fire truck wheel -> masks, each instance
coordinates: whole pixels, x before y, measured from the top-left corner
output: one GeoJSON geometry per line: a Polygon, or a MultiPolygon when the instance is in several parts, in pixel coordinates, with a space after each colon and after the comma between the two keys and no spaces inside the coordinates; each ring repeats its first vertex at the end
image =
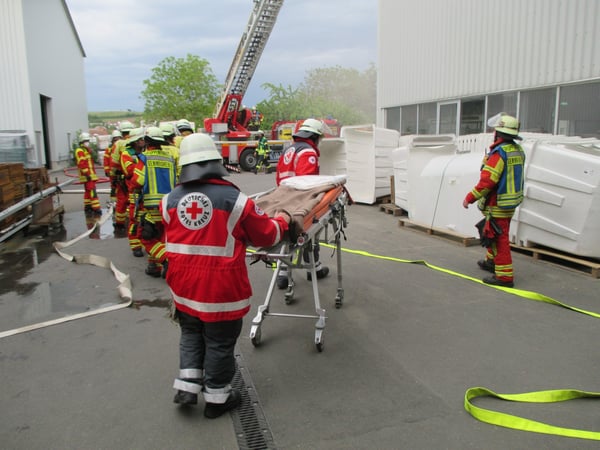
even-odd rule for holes
{"type": "Polygon", "coordinates": [[[241,154],[239,159],[239,163],[243,171],[249,171],[253,170],[257,163],[257,159],[254,155],[254,148],[246,148],[241,154]]]}

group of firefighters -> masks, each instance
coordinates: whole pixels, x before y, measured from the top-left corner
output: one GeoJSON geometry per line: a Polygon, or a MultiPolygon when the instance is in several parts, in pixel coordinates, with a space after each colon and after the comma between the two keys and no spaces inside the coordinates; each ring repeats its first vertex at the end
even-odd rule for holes
{"type": "MultiPolygon", "coordinates": [[[[211,136],[194,132],[188,120],[182,119],[172,126],[137,128],[125,121],[113,135],[113,141],[104,158],[104,170],[111,182],[111,196],[115,204],[114,219],[115,231],[127,232],[131,250],[136,257],[148,256],[147,274],[154,277],[165,277],[176,309],[175,316],[181,328],[179,373],[172,386],[176,391],[173,401],[184,407],[197,404],[200,393],[205,403],[204,415],[208,418],[215,418],[238,406],[241,400],[241,392],[230,385],[236,369],[234,349],[242,327],[242,318],[249,312],[252,293],[245,260],[246,246],[271,247],[282,241],[292,217],[287,211],[280,211],[270,217],[232,183],[222,178],[229,174],[211,136]]],[[[278,162],[276,180],[277,186],[285,178],[302,175],[318,175],[319,143],[324,134],[324,123],[314,119],[306,119],[294,137],[294,144],[287,149],[278,162]]],[[[85,184],[84,204],[90,216],[102,214],[95,187],[97,179],[89,146],[90,135],[82,133],[75,153],[81,181],[85,184]]],[[[326,277],[330,270],[318,262],[316,274],[318,279],[326,277]]],[[[288,279],[285,274],[285,280],[278,280],[278,288],[286,288],[288,279]]],[[[318,260],[318,248],[314,259],[318,260]]]]}
{"type": "MultiPolygon", "coordinates": [[[[193,132],[193,127],[187,119],[181,119],[174,125],[170,123],[147,127],[135,127],[133,123],[126,121],[121,122],[119,128],[112,133],[111,143],[104,153],[103,166],[105,175],[109,178],[111,190],[110,197],[114,205],[113,225],[116,233],[127,234],[130,248],[135,257],[144,257],[144,251],[148,256],[148,263],[145,273],[153,277],[165,277],[167,268],[165,245],[162,241],[162,225],[159,204],[163,196],[171,191],[177,183],[180,169],[179,162],[179,147],[182,139],[193,132]]],[[[101,208],[96,189],[97,176],[89,145],[90,137],[88,133],[81,133],[75,155],[81,181],[84,185],[84,207],[87,215],[101,215],[101,208]]]]}

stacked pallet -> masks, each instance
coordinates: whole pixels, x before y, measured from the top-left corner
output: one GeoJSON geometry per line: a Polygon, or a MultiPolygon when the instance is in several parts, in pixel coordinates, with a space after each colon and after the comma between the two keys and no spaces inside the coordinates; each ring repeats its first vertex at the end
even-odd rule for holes
{"type": "MultiPolygon", "coordinates": [[[[48,176],[46,168],[26,169],[23,163],[0,163],[0,212],[26,198],[27,197],[48,187],[49,183],[48,176]]],[[[27,210],[21,210],[0,221],[0,231],[27,216],[27,210]]]]}

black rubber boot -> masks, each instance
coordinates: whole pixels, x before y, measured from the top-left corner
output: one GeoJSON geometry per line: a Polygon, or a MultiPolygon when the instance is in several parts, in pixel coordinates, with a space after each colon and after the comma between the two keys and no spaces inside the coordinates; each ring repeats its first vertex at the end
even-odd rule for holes
{"type": "Polygon", "coordinates": [[[495,275],[494,276],[483,278],[482,281],[487,284],[511,288],[515,286],[513,281],[504,281],[497,279],[495,275]]]}
{"type": "Polygon", "coordinates": [[[194,393],[178,390],[174,397],[173,402],[177,404],[184,405],[196,405],[198,402],[198,395],[194,393]]]}
{"type": "Polygon", "coordinates": [[[487,259],[483,259],[485,260],[478,260],[477,263],[480,269],[484,270],[494,274],[495,272],[495,263],[487,259]]]}
{"type": "MultiPolygon", "coordinates": [[[[321,268],[320,269],[316,271],[317,279],[322,279],[328,276],[329,272],[329,268],[326,266],[321,266],[321,268]]],[[[307,272],[307,277],[308,281],[312,281],[312,272],[307,272]]]]}
{"type": "Polygon", "coordinates": [[[236,389],[232,389],[226,402],[222,404],[210,403],[206,403],[204,413],[205,417],[212,419],[219,417],[225,413],[229,411],[238,407],[241,402],[241,393],[236,389]]]}

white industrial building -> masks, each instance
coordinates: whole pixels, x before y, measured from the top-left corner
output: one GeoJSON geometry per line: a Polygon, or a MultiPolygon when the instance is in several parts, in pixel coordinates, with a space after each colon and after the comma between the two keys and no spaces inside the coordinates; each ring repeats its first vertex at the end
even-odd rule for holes
{"type": "Polygon", "coordinates": [[[398,130],[402,135],[418,134],[425,135],[450,133],[460,135],[485,132],[486,118],[502,111],[515,115],[521,120],[521,130],[525,131],[600,138],[600,2],[596,0],[505,0],[501,2],[489,0],[379,0],[378,55],[378,124],[382,127],[398,130]]]}
{"type": "Polygon", "coordinates": [[[72,155],[71,144],[79,130],[87,130],[88,126],[84,68],[85,53],[66,4],[64,0],[0,0],[0,99],[0,161],[26,162],[28,166],[54,169],[67,166],[72,155]]]}

